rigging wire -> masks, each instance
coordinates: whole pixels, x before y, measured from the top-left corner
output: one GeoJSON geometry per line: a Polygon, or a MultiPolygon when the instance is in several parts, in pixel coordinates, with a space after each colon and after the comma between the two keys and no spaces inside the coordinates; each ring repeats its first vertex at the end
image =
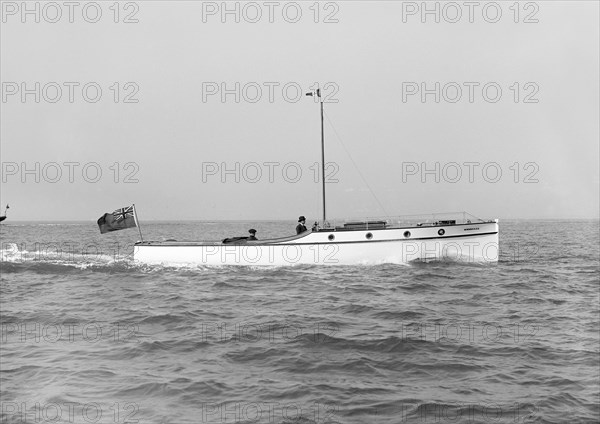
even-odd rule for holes
{"type": "Polygon", "coordinates": [[[356,169],[364,184],[365,184],[377,203],[383,212],[385,216],[390,216],[385,209],[366,180],[349,152],[338,133],[329,117],[326,111],[324,114],[328,122],[341,145],[348,156],[356,169]]]}

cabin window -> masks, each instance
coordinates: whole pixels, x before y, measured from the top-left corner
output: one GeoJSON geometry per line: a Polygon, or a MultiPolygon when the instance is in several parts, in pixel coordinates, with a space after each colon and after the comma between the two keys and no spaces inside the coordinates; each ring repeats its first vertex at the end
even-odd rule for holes
{"type": "Polygon", "coordinates": [[[438,232],[438,236],[439,235],[441,236],[445,234],[445,230],[444,229],[440,229],[438,232]]]}
{"type": "Polygon", "coordinates": [[[330,234],[328,237],[329,240],[332,241],[336,238],[335,237],[333,234],[330,234]]]}
{"type": "Polygon", "coordinates": [[[371,240],[373,237],[372,232],[371,234],[370,232],[366,234],[366,238],[369,240],[371,240]]]}
{"type": "Polygon", "coordinates": [[[410,231],[405,231],[403,235],[404,235],[405,238],[409,238],[411,235],[410,231]]]}

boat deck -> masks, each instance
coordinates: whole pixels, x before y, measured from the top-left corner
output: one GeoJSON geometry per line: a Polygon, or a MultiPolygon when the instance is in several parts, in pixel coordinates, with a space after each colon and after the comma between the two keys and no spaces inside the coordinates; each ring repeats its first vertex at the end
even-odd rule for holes
{"type": "Polygon", "coordinates": [[[293,241],[307,236],[311,232],[306,232],[301,234],[285,237],[268,239],[252,240],[240,240],[228,243],[223,243],[223,241],[179,241],[175,240],[157,241],[147,241],[134,243],[137,245],[143,245],[148,246],[152,245],[171,246],[221,246],[252,245],[279,244],[283,242],[293,241]]]}

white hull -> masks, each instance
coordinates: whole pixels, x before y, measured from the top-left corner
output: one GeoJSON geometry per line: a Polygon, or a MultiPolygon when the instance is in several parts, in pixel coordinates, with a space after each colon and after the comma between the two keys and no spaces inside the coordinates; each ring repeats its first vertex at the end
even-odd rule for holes
{"type": "Polygon", "coordinates": [[[300,235],[287,238],[257,241],[240,244],[224,244],[220,242],[183,242],[173,241],[136,243],[134,250],[134,259],[139,262],[150,264],[219,266],[230,265],[253,266],[328,265],[365,265],[386,263],[407,264],[413,261],[447,260],[452,261],[484,263],[497,262],[499,253],[498,242],[498,225],[497,221],[462,224],[364,230],[323,230],[316,232],[306,232],[300,235]]]}

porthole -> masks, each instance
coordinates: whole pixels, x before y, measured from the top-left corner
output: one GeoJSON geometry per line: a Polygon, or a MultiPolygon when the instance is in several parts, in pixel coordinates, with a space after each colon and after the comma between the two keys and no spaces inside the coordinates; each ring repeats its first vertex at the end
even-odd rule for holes
{"type": "Polygon", "coordinates": [[[438,229],[438,235],[443,236],[445,234],[445,230],[444,229],[440,229],[439,231],[438,229]]]}
{"type": "Polygon", "coordinates": [[[328,237],[329,240],[332,241],[336,238],[335,237],[333,234],[330,234],[328,237]]]}
{"type": "Polygon", "coordinates": [[[369,240],[371,240],[373,237],[372,232],[371,234],[370,232],[366,234],[366,238],[369,240]]]}
{"type": "Polygon", "coordinates": [[[409,238],[411,235],[410,231],[405,231],[403,235],[404,235],[405,238],[409,238]]]}

